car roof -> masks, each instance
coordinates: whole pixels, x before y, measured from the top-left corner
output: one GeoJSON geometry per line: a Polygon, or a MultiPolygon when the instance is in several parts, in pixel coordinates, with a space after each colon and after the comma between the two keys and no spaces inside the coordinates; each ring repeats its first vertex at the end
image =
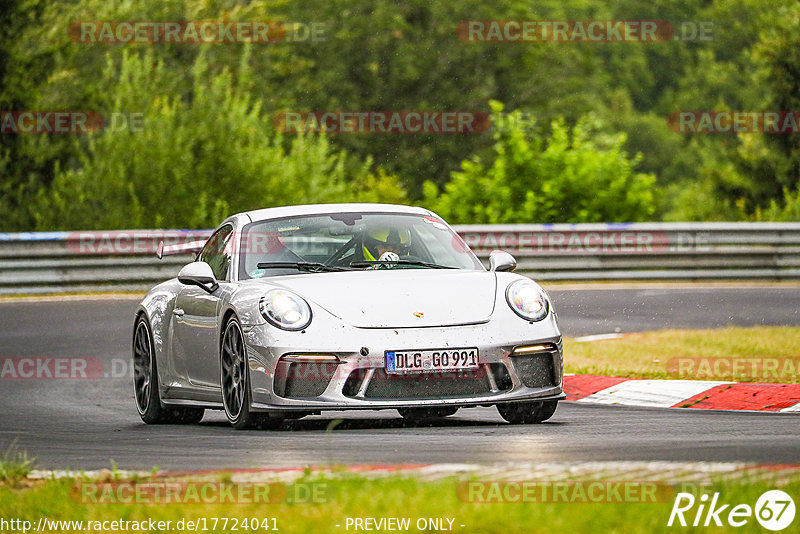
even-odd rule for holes
{"type": "Polygon", "coordinates": [[[409,206],[374,203],[334,203],[330,204],[315,204],[267,208],[246,212],[238,215],[248,216],[252,222],[285,217],[337,213],[395,213],[428,215],[432,213],[424,208],[409,206]]]}

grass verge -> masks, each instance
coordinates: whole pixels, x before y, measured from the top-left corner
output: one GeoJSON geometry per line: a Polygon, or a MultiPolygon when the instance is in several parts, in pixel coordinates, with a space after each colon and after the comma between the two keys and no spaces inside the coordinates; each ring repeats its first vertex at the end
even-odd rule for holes
{"type": "Polygon", "coordinates": [[[26,452],[18,449],[13,441],[0,458],[0,486],[5,486],[14,487],[30,473],[34,466],[34,460],[28,456],[26,452]]]}
{"type": "MultiPolygon", "coordinates": [[[[646,533],[674,531],[676,527],[666,527],[675,499],[674,491],[641,503],[623,496],[623,502],[586,502],[571,490],[558,502],[499,502],[472,502],[464,489],[465,482],[454,478],[425,481],[410,476],[372,479],[354,475],[335,478],[318,477],[293,483],[325,485],[324,498],[313,503],[189,504],[112,503],[95,504],[82,501],[79,481],[66,479],[45,481],[29,489],[0,488],[0,518],[28,520],[35,528],[41,516],[51,521],[80,521],[80,525],[48,525],[51,532],[109,531],[115,529],[111,523],[93,525],[87,522],[125,521],[171,521],[170,531],[177,531],[176,526],[180,520],[201,521],[198,531],[234,532],[232,520],[249,519],[251,527],[243,528],[240,522],[236,530],[271,532],[273,525],[282,533],[336,533],[357,531],[351,526],[347,528],[349,518],[409,518],[411,532],[419,531],[416,521],[432,518],[456,532],[500,533],[505,534],[539,532],[607,532],[646,533]],[[222,528],[221,518],[228,518],[228,528],[222,528]],[[252,529],[255,518],[260,528],[252,529]],[[211,527],[217,517],[217,528],[211,527]],[[263,528],[265,518],[268,529],[263,528]]],[[[695,491],[696,495],[720,493],[720,503],[746,504],[754,508],[760,495],[776,487],[765,481],[748,483],[741,481],[714,482],[695,491]]],[[[763,532],[755,518],[751,517],[743,528],[716,529],[716,531],[763,532]]],[[[800,495],[800,484],[796,479],[780,488],[797,500],[800,495]]],[[[691,523],[697,510],[696,505],[686,516],[691,523]]],[[[117,527],[118,532],[133,530],[117,527]]],[[[185,526],[182,530],[194,530],[185,526]]]]}
{"type": "Polygon", "coordinates": [[[565,372],[580,374],[596,374],[640,378],[729,380],[743,382],[797,383],[800,378],[800,327],[729,327],[710,330],[668,330],[627,335],[622,338],[589,342],[577,342],[569,337],[564,339],[565,372]]]}

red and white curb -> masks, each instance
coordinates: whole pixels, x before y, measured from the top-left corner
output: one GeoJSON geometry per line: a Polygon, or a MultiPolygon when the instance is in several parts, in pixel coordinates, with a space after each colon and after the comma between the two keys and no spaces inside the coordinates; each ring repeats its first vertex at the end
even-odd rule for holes
{"type": "Polygon", "coordinates": [[[770,412],[800,413],[800,384],[743,383],[716,381],[634,379],[593,375],[576,375],[564,374],[564,389],[568,401],[609,405],[614,404],[636,406],[722,410],[740,410],[770,412]]]}

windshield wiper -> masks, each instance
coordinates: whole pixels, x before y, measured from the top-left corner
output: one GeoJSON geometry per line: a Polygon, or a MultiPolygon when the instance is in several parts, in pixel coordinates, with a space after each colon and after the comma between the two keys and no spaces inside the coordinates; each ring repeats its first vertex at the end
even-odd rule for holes
{"type": "Polygon", "coordinates": [[[456,269],[453,267],[420,261],[414,260],[404,260],[391,261],[383,261],[379,260],[371,261],[355,261],[350,263],[350,267],[357,268],[369,267],[376,265],[406,265],[419,266],[437,269],[456,269]]]}
{"type": "Polygon", "coordinates": [[[284,268],[294,268],[300,271],[307,272],[328,272],[347,271],[352,270],[345,267],[333,266],[317,262],[263,262],[257,264],[257,268],[261,269],[284,268]]]}

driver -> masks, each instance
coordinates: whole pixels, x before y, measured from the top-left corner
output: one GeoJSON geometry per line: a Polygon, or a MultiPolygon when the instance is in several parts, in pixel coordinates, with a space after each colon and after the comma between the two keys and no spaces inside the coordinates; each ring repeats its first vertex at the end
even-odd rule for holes
{"type": "Polygon", "coordinates": [[[374,228],[366,232],[363,242],[363,256],[365,261],[396,261],[403,255],[407,255],[410,247],[411,237],[410,231],[406,229],[391,228],[387,226],[374,228]]]}

